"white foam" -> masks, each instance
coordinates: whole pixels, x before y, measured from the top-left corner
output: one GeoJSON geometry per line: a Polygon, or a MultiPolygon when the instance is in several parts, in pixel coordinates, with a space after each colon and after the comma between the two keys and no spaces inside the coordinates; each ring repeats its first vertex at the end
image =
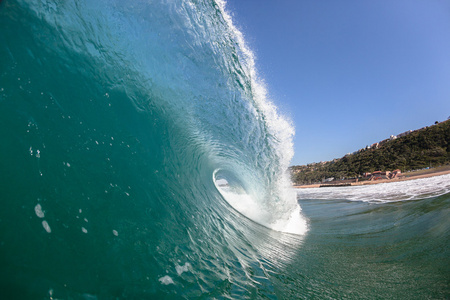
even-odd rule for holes
{"type": "Polygon", "coordinates": [[[298,207],[296,209],[292,211],[291,215],[286,219],[279,219],[277,220],[273,223],[271,228],[277,231],[285,232],[289,233],[298,234],[305,234],[307,230],[307,224],[306,220],[302,217],[301,212],[300,206],[296,206],[298,207]]]}
{"type": "MultiPolygon", "coordinates": [[[[236,210],[251,220],[264,226],[277,231],[301,235],[305,234],[308,228],[307,223],[301,214],[301,207],[297,204],[293,209],[279,210],[273,210],[272,206],[268,206],[262,201],[258,201],[255,197],[243,192],[238,192],[226,186],[220,186],[216,185],[216,186],[226,201],[236,210]]],[[[295,198],[295,192],[294,194],[294,200],[295,198]]]]}
{"type": "Polygon", "coordinates": [[[187,262],[182,266],[177,265],[176,267],[176,271],[179,276],[183,273],[188,271],[190,266],[191,265],[187,262]]]}
{"type": "Polygon", "coordinates": [[[299,199],[344,199],[352,201],[358,201],[376,203],[382,203],[399,201],[414,200],[439,196],[450,192],[450,174],[446,175],[405,181],[357,186],[329,188],[318,188],[298,189],[297,194],[299,199]]]}
{"type": "Polygon", "coordinates": [[[166,276],[159,278],[159,281],[162,282],[160,283],[165,285],[174,284],[174,282],[170,276],[166,275],[166,276]]]}

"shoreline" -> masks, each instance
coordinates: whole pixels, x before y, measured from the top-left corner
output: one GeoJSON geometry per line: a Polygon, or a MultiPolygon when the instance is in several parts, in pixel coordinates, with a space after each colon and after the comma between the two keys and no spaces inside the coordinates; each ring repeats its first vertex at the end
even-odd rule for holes
{"type": "Polygon", "coordinates": [[[443,166],[435,168],[432,169],[415,171],[411,172],[403,173],[401,177],[392,179],[384,179],[372,181],[364,181],[354,182],[342,184],[329,184],[329,186],[321,183],[317,184],[299,185],[293,185],[293,188],[301,189],[308,188],[331,187],[354,186],[368,185],[384,183],[388,183],[404,181],[419,179],[450,174],[450,166],[443,166]]]}

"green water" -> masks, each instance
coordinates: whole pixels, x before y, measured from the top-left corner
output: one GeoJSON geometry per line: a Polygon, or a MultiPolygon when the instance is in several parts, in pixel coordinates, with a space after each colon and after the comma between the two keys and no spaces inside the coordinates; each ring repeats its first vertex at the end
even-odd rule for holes
{"type": "MultiPolygon", "coordinates": [[[[398,202],[382,204],[371,204],[341,200],[308,200],[301,202],[305,215],[310,216],[310,230],[304,242],[301,253],[296,261],[297,268],[289,268],[288,274],[297,274],[293,276],[289,276],[292,286],[301,286],[308,291],[303,298],[360,299],[446,299],[449,295],[449,281],[450,277],[448,244],[449,240],[449,194],[434,198],[407,202],[398,202]]],[[[291,293],[293,299],[295,293],[291,293]]]]}

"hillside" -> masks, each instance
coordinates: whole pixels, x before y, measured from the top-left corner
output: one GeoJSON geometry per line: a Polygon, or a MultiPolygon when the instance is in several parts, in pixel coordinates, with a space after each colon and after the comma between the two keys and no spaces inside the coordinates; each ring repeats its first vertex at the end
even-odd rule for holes
{"type": "Polygon", "coordinates": [[[388,139],[372,145],[338,159],[331,161],[291,167],[292,181],[296,184],[305,184],[319,182],[326,178],[349,178],[360,177],[366,172],[383,171],[399,169],[403,172],[430,167],[435,167],[447,164],[450,164],[450,120],[448,120],[429,127],[403,133],[401,137],[388,139]]]}

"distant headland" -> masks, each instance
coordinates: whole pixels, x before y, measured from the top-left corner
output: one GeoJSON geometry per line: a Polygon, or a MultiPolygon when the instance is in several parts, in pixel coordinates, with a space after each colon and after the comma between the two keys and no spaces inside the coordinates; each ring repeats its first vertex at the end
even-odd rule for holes
{"type": "Polygon", "coordinates": [[[450,173],[450,118],[442,122],[436,122],[434,125],[415,130],[410,130],[363,148],[348,154],[341,158],[329,161],[289,167],[294,186],[304,187],[337,186],[360,185],[413,179],[450,173]]]}

